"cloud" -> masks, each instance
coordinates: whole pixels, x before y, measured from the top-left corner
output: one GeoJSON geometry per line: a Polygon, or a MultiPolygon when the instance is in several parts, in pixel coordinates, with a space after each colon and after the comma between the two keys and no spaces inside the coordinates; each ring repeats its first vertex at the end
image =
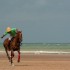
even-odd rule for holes
{"type": "Polygon", "coordinates": [[[54,41],[58,40],[59,41],[63,41],[69,39],[70,40],[68,37],[70,36],[70,33],[67,31],[70,30],[70,26],[69,28],[70,24],[69,25],[70,21],[70,18],[69,20],[70,16],[70,0],[0,0],[0,22],[3,24],[0,24],[1,28],[0,26],[1,29],[0,30],[2,30],[0,34],[1,34],[5,31],[4,30],[8,25],[12,27],[16,27],[21,28],[24,32],[25,42],[33,42],[42,41],[46,41],[46,38],[48,42],[49,40],[49,42],[54,40],[54,41]]]}

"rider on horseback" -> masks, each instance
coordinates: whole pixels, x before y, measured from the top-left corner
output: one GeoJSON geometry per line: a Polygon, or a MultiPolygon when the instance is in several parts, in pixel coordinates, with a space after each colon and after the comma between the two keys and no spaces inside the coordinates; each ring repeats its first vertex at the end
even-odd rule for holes
{"type": "Polygon", "coordinates": [[[13,40],[17,33],[18,29],[14,28],[7,27],[6,30],[6,31],[1,38],[2,38],[8,34],[10,34],[9,41],[10,39],[10,42],[13,40]]]}

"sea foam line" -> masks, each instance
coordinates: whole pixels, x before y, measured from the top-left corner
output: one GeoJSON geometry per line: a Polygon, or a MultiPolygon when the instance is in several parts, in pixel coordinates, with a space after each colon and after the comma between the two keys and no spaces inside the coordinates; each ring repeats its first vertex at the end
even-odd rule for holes
{"type": "MultiPolygon", "coordinates": [[[[20,51],[21,53],[25,53],[38,54],[70,54],[70,52],[60,51],[20,51]]],[[[5,53],[5,51],[0,51],[0,53],[5,53]]]]}

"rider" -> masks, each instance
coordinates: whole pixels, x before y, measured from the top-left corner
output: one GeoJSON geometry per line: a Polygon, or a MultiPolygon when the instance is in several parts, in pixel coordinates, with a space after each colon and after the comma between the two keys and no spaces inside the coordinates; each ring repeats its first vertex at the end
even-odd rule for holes
{"type": "Polygon", "coordinates": [[[1,38],[2,38],[8,34],[10,34],[9,41],[10,39],[10,43],[16,35],[18,30],[19,29],[8,27],[7,26],[6,31],[1,38]]]}

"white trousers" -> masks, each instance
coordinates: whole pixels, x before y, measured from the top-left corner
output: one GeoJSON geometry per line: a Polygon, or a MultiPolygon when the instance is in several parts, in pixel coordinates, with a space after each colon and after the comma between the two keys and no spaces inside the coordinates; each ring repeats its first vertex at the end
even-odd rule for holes
{"type": "Polygon", "coordinates": [[[10,36],[9,39],[10,40],[13,38],[10,36]]]}

